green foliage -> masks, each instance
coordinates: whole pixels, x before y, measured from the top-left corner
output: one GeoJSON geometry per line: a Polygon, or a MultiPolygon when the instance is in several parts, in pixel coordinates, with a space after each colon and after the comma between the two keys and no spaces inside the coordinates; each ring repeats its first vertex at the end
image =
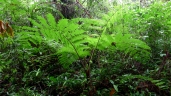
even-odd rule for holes
{"type": "Polygon", "coordinates": [[[57,77],[49,77],[49,81],[47,82],[48,86],[59,86],[55,88],[57,89],[55,89],[59,95],[70,94],[77,95],[81,93],[84,87],[83,87],[86,83],[86,78],[85,78],[86,76],[84,74],[80,73],[73,75],[71,73],[67,73],[67,72],[63,74],[62,74],[57,77]],[[68,91],[69,89],[71,92],[68,91]],[[62,90],[64,91],[61,91],[62,90]],[[72,92],[73,91],[73,94],[72,92]]]}
{"type": "MultiPolygon", "coordinates": [[[[36,2],[33,4],[28,0],[28,6],[26,6],[26,1],[14,0],[15,1],[9,0],[7,1],[1,0],[1,18],[6,21],[10,20],[14,27],[15,34],[14,38],[0,38],[0,95],[56,95],[70,95],[75,96],[79,95],[84,96],[95,96],[93,95],[102,96],[114,95],[116,96],[129,95],[133,96],[156,95],[164,95],[169,96],[171,84],[170,77],[170,57],[165,55],[164,50],[170,51],[170,6],[170,2],[165,3],[159,2],[150,5],[142,8],[138,5],[118,5],[111,9],[109,8],[103,8],[109,4],[103,0],[96,2],[93,0],[87,0],[88,4],[87,6],[83,1],[73,3],[71,8],[77,7],[81,9],[83,7],[85,14],[91,15],[93,18],[80,18],[60,19],[56,16],[59,12],[62,5],[58,2],[53,2],[44,0],[36,2]],[[161,60],[159,54],[165,56],[161,60]],[[91,10],[86,11],[86,8],[91,10]],[[104,10],[96,8],[99,7],[104,10]],[[53,9],[60,9],[56,11],[53,9]],[[17,8],[19,10],[13,10],[17,8]]],[[[64,12],[67,13],[68,9],[64,12]]]]}
{"type": "MultiPolygon", "coordinates": [[[[62,19],[56,24],[54,17],[50,14],[47,15],[47,20],[39,16],[37,16],[38,21],[37,22],[31,19],[30,20],[33,24],[35,28],[22,27],[28,30],[33,30],[36,32],[31,32],[31,34],[25,33],[28,34],[32,38],[38,42],[42,42],[43,39],[48,40],[53,40],[59,44],[57,52],[58,55],[59,53],[59,59],[60,63],[64,65],[66,67],[68,66],[77,60],[81,58],[83,58],[89,55],[90,55],[90,51],[95,49],[104,50],[108,49],[110,51],[114,51],[118,50],[130,55],[134,58],[138,60],[141,60],[141,56],[143,56],[147,61],[150,55],[148,51],[151,49],[143,42],[137,39],[133,39],[131,34],[127,33],[128,34],[123,34],[123,33],[119,31],[118,33],[114,34],[115,35],[106,33],[107,30],[113,30],[109,28],[112,24],[112,22],[116,22],[111,18],[115,18],[115,14],[114,16],[110,16],[111,12],[108,17],[110,19],[102,21],[94,19],[87,20],[81,19],[85,24],[80,26],[75,22],[80,19],[71,20],[71,21],[67,19],[62,19]],[[91,24],[93,25],[91,28],[102,28],[101,30],[101,34],[99,34],[99,36],[94,38],[87,36],[84,30],[80,29],[80,27],[85,29],[89,29],[91,25],[87,24],[91,24]],[[85,44],[88,43],[87,45],[85,44]]],[[[89,31],[88,34],[90,33],[91,34],[89,31]]]]}
{"type": "MultiPolygon", "coordinates": [[[[116,50],[119,51],[126,53],[124,54],[128,54],[131,56],[135,59],[139,61],[142,61],[142,57],[145,59],[143,60],[148,60],[150,56],[150,47],[146,45],[147,44],[142,41],[137,39],[136,40],[134,35],[129,33],[129,29],[128,31],[129,26],[127,26],[127,22],[122,22],[122,18],[119,17],[122,17],[122,9],[115,12],[110,12],[102,17],[105,20],[101,19],[103,20],[89,20],[88,23],[86,21],[85,25],[83,28],[86,26],[88,26],[88,29],[91,28],[94,30],[98,30],[101,32],[98,32],[98,33],[102,32],[99,35],[97,34],[95,38],[88,38],[89,40],[90,45],[97,44],[96,48],[102,50],[106,50],[106,49],[110,51],[116,52],[116,50]],[[90,24],[92,25],[87,25],[86,24],[90,24]],[[96,23],[93,23],[94,22],[96,23]],[[92,27],[89,27],[90,26],[92,27]]],[[[91,34],[90,30],[89,33],[90,34],[91,34]]]]}
{"type": "MultiPolygon", "coordinates": [[[[141,58],[143,57],[145,62],[145,60],[149,59],[150,54],[149,52],[150,48],[143,42],[137,39],[133,39],[133,35],[128,33],[128,32],[117,30],[117,33],[113,28],[113,22],[117,22],[111,18],[115,18],[119,15],[112,14],[114,13],[110,13],[106,15],[105,15],[104,19],[100,20],[101,19],[90,19],[78,18],[70,20],[66,19],[63,19],[59,20],[56,24],[54,17],[50,14],[46,14],[46,19],[40,16],[37,16],[37,20],[29,19],[33,25],[33,27],[29,27],[25,26],[21,28],[25,31],[25,32],[20,33],[20,41],[24,41],[23,46],[27,47],[28,48],[32,48],[40,50],[40,45],[44,42],[49,46],[50,46],[56,50],[57,58],[64,68],[68,68],[69,66],[75,62],[79,62],[79,60],[84,59],[80,62],[82,66],[85,70],[85,71],[90,72],[90,65],[87,66],[87,64],[91,63],[92,57],[96,55],[95,50],[105,51],[103,50],[105,50],[110,53],[111,52],[115,53],[119,51],[125,54],[130,56],[136,60],[139,61],[143,61],[141,58]],[[85,57],[90,56],[90,60],[86,62],[85,57]],[[81,22],[81,24],[78,23],[81,22]],[[30,46],[27,45],[30,44],[30,46]],[[107,32],[110,31],[109,33],[107,32]]],[[[122,26],[118,25],[118,29],[122,28],[122,26]]],[[[88,83],[92,81],[87,81],[88,83]]],[[[88,76],[86,72],[87,78],[88,76]]]]}
{"type": "Polygon", "coordinates": [[[169,50],[170,48],[170,38],[170,27],[168,26],[170,21],[170,16],[169,14],[171,10],[170,9],[170,2],[166,3],[156,2],[154,4],[149,7],[136,10],[135,9],[131,12],[132,16],[132,21],[130,21],[135,23],[131,23],[132,29],[131,31],[139,34],[136,35],[140,35],[140,38],[145,40],[147,43],[152,49],[152,53],[154,57],[158,57],[164,51],[169,50]]]}
{"type": "Polygon", "coordinates": [[[1,4],[0,11],[1,9],[0,14],[0,19],[6,21],[4,22],[9,22],[10,24],[13,23],[12,25],[14,26],[19,25],[21,25],[27,22],[17,22],[20,21],[24,21],[27,16],[26,9],[26,8],[22,6],[22,2],[18,0],[11,0],[5,1],[7,0],[1,0],[0,3],[1,4]]]}
{"type": "MultiPolygon", "coordinates": [[[[57,51],[58,56],[59,54],[59,60],[63,66],[67,67],[72,63],[80,58],[87,56],[89,54],[88,49],[89,48],[85,46],[84,43],[87,43],[86,38],[86,36],[83,30],[79,29],[79,25],[71,22],[67,19],[63,19],[61,20],[56,24],[54,17],[50,14],[48,14],[47,17],[47,21],[43,18],[39,16],[36,18],[38,19],[40,23],[38,23],[35,21],[31,19],[30,20],[33,24],[35,27],[36,28],[24,27],[22,28],[24,29],[31,30],[29,29],[36,31],[30,33],[32,34],[24,33],[26,37],[27,38],[28,34],[31,38],[31,41],[36,40],[38,41],[36,42],[42,42],[42,40],[52,40],[51,44],[52,43],[54,42],[59,43],[58,46],[59,44],[57,51]],[[38,29],[40,30],[37,30],[38,29]]],[[[25,39],[27,40],[29,39],[25,39]]],[[[34,43],[36,43],[35,41],[34,43]]]]}

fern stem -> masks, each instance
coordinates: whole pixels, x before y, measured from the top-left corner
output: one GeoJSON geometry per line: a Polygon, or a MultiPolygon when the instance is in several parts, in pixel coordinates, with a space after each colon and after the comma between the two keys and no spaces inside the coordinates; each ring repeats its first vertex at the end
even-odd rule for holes
{"type": "MultiPolygon", "coordinates": [[[[90,61],[92,58],[95,52],[94,50],[98,48],[97,47],[99,43],[102,36],[106,31],[105,25],[106,26],[108,24],[111,19],[108,19],[106,24],[103,26],[101,27],[104,28],[104,29],[102,33],[102,34],[100,34],[96,45],[94,49],[93,48],[92,53],[88,61],[90,61]]],[[[115,14],[118,10],[113,14],[114,16],[115,14]]],[[[90,63],[89,66],[90,68],[90,63]]]]}
{"type": "Polygon", "coordinates": [[[79,59],[80,57],[75,47],[71,41],[70,43],[70,41],[67,37],[63,35],[71,45],[74,49],[79,59]]]}

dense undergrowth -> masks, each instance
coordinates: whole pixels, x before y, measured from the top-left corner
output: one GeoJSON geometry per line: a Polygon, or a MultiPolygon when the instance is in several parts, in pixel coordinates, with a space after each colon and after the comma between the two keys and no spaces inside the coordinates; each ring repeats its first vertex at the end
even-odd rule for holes
{"type": "Polygon", "coordinates": [[[80,2],[76,2],[78,8],[73,7],[69,1],[60,3],[56,2],[43,2],[39,1],[28,7],[24,1],[17,0],[1,1],[0,24],[0,95],[3,96],[78,96],[170,96],[171,88],[171,60],[170,56],[171,48],[171,26],[171,8],[170,10],[171,2],[154,2],[145,6],[141,6],[136,3],[121,5],[115,5],[111,8],[105,7],[108,4],[101,6],[105,11],[97,10],[98,4],[103,4],[103,0],[93,4],[90,0],[86,6],[80,2]],[[67,7],[72,8],[76,8],[67,14],[63,10],[67,7]],[[7,27],[4,22],[8,22],[13,27],[7,27]],[[53,4],[56,4],[55,9],[53,4]],[[70,18],[69,15],[73,15],[70,18]]]}

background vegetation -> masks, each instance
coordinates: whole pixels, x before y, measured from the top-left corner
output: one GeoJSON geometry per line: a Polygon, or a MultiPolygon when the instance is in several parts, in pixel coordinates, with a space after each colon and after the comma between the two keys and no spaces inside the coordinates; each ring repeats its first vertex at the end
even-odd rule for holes
{"type": "Polygon", "coordinates": [[[0,0],[0,15],[0,95],[3,96],[170,96],[171,90],[171,26],[171,8],[170,10],[171,2],[167,0],[96,0],[0,0]]]}

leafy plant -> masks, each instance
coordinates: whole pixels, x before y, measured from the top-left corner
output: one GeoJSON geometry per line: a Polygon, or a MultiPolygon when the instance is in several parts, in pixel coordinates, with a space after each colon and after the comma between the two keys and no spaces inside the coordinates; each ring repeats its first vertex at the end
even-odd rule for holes
{"type": "Polygon", "coordinates": [[[149,7],[145,8],[137,9],[139,10],[135,9],[131,12],[133,17],[132,20],[135,21],[135,22],[131,24],[132,28],[132,32],[139,33],[141,39],[144,39],[147,43],[152,49],[152,55],[154,58],[159,56],[159,55],[163,53],[165,54],[165,51],[169,51],[170,47],[170,44],[168,43],[170,40],[170,27],[168,26],[170,21],[170,14],[169,16],[170,11],[169,6],[170,6],[170,2],[166,3],[159,2],[155,2],[154,4],[149,7]]]}
{"type": "Polygon", "coordinates": [[[115,6],[109,5],[113,3],[101,0],[94,2],[96,0],[73,0],[65,2],[66,0],[49,1],[43,0],[32,3],[32,1],[28,0],[23,1],[19,0],[1,0],[0,15],[0,27],[0,89],[0,95],[62,95],[101,96],[114,95],[118,96],[127,95],[135,96],[154,95],[164,95],[169,96],[170,88],[170,40],[170,2],[156,2],[143,6],[137,2],[134,4],[128,2],[116,5],[116,0],[114,0],[115,6]],[[84,17],[88,16],[91,18],[73,18],[76,16],[74,15],[84,17]],[[13,26],[3,23],[8,21],[13,26]],[[13,29],[15,32],[15,36],[13,36],[13,29]],[[60,13],[60,15],[63,19],[58,18],[60,13]]]}
{"type": "Polygon", "coordinates": [[[92,63],[91,62],[92,58],[95,54],[95,50],[108,50],[109,52],[113,52],[120,51],[131,56],[135,59],[140,60],[138,53],[139,54],[143,55],[148,58],[150,53],[147,51],[151,49],[143,42],[137,39],[133,39],[131,34],[128,33],[124,34],[123,33],[118,31],[116,34],[111,34],[107,33],[107,30],[111,30],[110,27],[113,23],[111,22],[114,22],[113,18],[115,18],[113,14],[109,13],[110,14],[106,15],[104,20],[94,19],[89,19],[79,18],[71,20],[66,19],[62,19],[56,23],[54,18],[51,14],[47,14],[46,19],[43,18],[39,16],[37,16],[38,21],[33,20],[29,19],[33,24],[34,25],[31,29],[31,27],[23,27],[24,31],[25,30],[31,31],[26,33],[21,33],[24,34],[22,38],[25,38],[26,42],[31,41],[32,42],[28,42],[32,45],[37,45],[44,40],[51,40],[51,42],[56,42],[58,45],[56,51],[58,55],[59,62],[64,66],[62,67],[68,68],[70,64],[77,61],[82,59],[81,64],[85,71],[90,88],[91,86],[91,72],[90,68],[92,63]],[[89,36],[90,32],[84,33],[87,32],[83,30],[89,30],[87,29],[91,29],[93,30],[97,29],[101,33],[94,37],[89,36]],[[83,24],[79,25],[78,22],[83,22],[83,24]],[[87,59],[86,58],[87,56],[91,56],[87,59]]]}
{"type": "MultiPolygon", "coordinates": [[[[79,29],[79,27],[78,25],[71,22],[70,24],[68,19],[63,19],[56,23],[54,17],[50,14],[48,14],[47,17],[47,21],[43,18],[39,16],[37,17],[39,20],[40,24],[35,21],[31,19],[30,19],[35,26],[36,26],[35,28],[31,28],[31,30],[35,30],[37,32],[33,32],[30,34],[27,35],[31,35],[32,41],[35,40],[37,40],[37,42],[42,42],[43,38],[45,40],[52,40],[52,42],[54,42],[58,43],[58,49],[57,54],[59,54],[59,59],[61,63],[62,64],[67,67],[73,62],[79,59],[79,58],[87,56],[89,53],[87,52],[88,48],[83,44],[87,42],[86,39],[86,35],[85,35],[83,30],[79,29]],[[65,60],[67,59],[65,58],[71,58],[69,59],[65,60]],[[39,28],[40,30],[36,29],[39,28]]],[[[22,28],[28,29],[28,27],[24,27],[22,28]]],[[[35,42],[34,42],[32,43],[37,43],[35,42]]]]}

